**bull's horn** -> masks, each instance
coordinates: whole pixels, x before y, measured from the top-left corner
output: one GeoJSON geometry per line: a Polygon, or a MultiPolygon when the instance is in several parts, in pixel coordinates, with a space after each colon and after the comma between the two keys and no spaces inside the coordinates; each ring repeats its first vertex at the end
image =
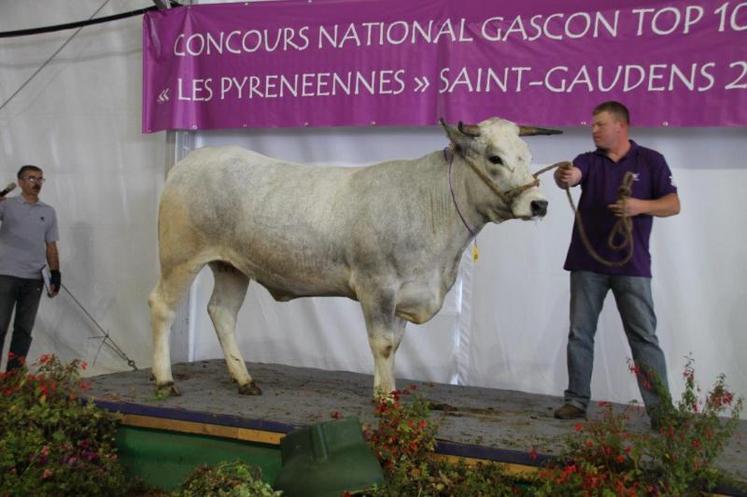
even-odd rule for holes
{"type": "Polygon", "coordinates": [[[560,130],[530,126],[519,125],[520,133],[519,131],[519,136],[545,135],[549,135],[562,134],[564,131],[560,130]]]}
{"type": "Polygon", "coordinates": [[[459,131],[463,134],[470,137],[475,138],[480,136],[481,132],[479,126],[475,125],[466,125],[459,121],[458,126],[459,131]]]}
{"type": "Polygon", "coordinates": [[[457,152],[463,155],[471,146],[474,136],[467,134],[462,130],[463,125],[460,121],[459,125],[459,129],[448,125],[443,118],[439,119],[439,120],[445,131],[450,141],[454,146],[457,152]]]}

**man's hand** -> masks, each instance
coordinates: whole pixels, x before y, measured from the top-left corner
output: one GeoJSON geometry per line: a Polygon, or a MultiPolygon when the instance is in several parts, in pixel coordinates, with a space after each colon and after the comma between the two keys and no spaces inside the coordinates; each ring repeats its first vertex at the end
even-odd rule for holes
{"type": "Polygon", "coordinates": [[[554,178],[557,186],[564,189],[577,185],[582,180],[582,174],[580,169],[575,167],[571,162],[567,162],[566,164],[556,169],[554,174],[554,178]]]}
{"type": "Polygon", "coordinates": [[[50,287],[48,293],[48,297],[54,297],[58,294],[61,287],[61,274],[59,270],[50,270],[50,287]]]}
{"type": "Polygon", "coordinates": [[[633,217],[646,212],[648,205],[647,201],[631,197],[630,197],[608,205],[608,207],[616,217],[633,217]]]}

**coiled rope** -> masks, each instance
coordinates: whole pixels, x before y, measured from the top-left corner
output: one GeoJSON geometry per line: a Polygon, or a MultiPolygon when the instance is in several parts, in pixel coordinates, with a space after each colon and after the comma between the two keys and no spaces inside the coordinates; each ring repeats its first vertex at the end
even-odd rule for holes
{"type": "MultiPolygon", "coordinates": [[[[592,245],[589,239],[580,213],[573,199],[569,187],[565,187],[566,196],[573,211],[580,237],[584,246],[594,260],[607,267],[620,267],[628,263],[634,254],[633,233],[633,221],[631,217],[626,215],[621,216],[613,227],[608,237],[607,243],[609,248],[614,251],[621,251],[627,248],[627,253],[623,259],[616,261],[611,261],[599,255],[592,245]],[[622,238],[619,243],[614,242],[617,238],[622,238]]],[[[631,196],[634,177],[633,172],[627,171],[617,192],[617,203],[624,203],[631,196]]],[[[560,167],[569,167],[573,165],[569,162],[563,161],[544,168],[534,174],[535,177],[550,170],[560,167]]]]}

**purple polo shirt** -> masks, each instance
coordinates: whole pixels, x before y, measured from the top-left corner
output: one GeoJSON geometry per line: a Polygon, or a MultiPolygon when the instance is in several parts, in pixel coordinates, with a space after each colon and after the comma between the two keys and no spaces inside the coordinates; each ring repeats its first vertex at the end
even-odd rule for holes
{"type": "MultiPolygon", "coordinates": [[[[616,201],[618,189],[626,172],[631,171],[634,175],[631,197],[648,200],[655,199],[677,191],[671,172],[663,156],[655,151],[638,145],[630,139],[631,149],[616,163],[599,150],[582,154],[575,158],[573,164],[582,171],[581,187],[582,193],[577,206],[590,242],[599,255],[610,261],[622,260],[627,254],[628,248],[614,252],[608,246],[608,237],[617,219],[606,206],[616,201]]],[[[571,271],[578,270],[590,271],[604,274],[651,277],[651,258],[649,250],[649,241],[653,220],[651,215],[638,215],[633,218],[633,232],[634,250],[632,259],[620,267],[609,267],[595,261],[584,246],[575,223],[564,269],[571,271]]]]}

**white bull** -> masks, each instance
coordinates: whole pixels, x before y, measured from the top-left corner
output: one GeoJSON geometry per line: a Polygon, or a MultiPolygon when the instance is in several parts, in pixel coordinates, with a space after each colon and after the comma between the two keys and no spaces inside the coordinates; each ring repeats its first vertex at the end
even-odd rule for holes
{"type": "Polygon", "coordinates": [[[169,335],[178,302],[203,265],[210,265],[216,282],[208,308],[231,375],[244,395],[262,393],[248,372],[234,337],[236,318],[251,279],[261,284],[279,301],[308,296],[344,296],[361,302],[374,362],[374,393],[388,393],[395,388],[394,359],[407,322],[424,323],[437,313],[455,280],[463,251],[485,224],[514,218],[527,219],[544,216],[548,204],[528,168],[532,156],[521,135],[558,133],[552,130],[522,127],[495,117],[475,125],[451,127],[442,122],[451,143],[449,149],[431,153],[418,159],[390,161],[361,168],[312,167],[278,160],[236,147],[202,148],[191,153],[171,171],[160,200],[159,233],[161,276],[149,299],[154,345],[153,372],[159,392],[178,395],[171,372],[169,335]]]}

